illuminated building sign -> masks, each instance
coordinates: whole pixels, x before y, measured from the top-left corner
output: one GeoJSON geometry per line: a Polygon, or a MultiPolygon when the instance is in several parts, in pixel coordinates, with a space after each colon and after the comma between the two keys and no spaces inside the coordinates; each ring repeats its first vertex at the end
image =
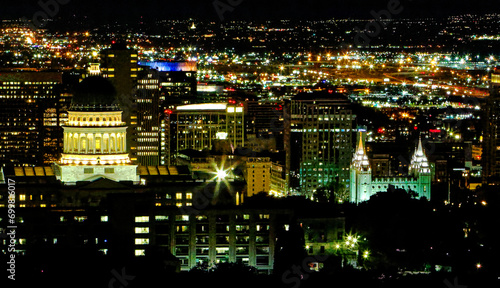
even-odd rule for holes
{"type": "Polygon", "coordinates": [[[183,62],[170,62],[158,61],[154,61],[152,62],[139,62],[139,65],[152,67],[151,68],[161,72],[190,72],[197,71],[197,63],[193,61],[183,62]]]}

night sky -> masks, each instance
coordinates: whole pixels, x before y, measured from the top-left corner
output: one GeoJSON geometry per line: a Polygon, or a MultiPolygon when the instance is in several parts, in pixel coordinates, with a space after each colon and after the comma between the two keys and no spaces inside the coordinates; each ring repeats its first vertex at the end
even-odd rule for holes
{"type": "MultiPolygon", "coordinates": [[[[153,20],[160,19],[179,19],[191,17],[221,21],[213,4],[214,0],[143,0],[139,1],[133,0],[41,0],[41,2],[59,1],[68,4],[60,5],[60,9],[54,18],[87,17],[93,20],[104,23],[117,21],[137,22],[140,18],[153,20]]],[[[349,18],[361,18],[372,19],[370,11],[379,11],[387,8],[388,2],[398,0],[328,0],[273,0],[215,0],[220,3],[236,3],[233,11],[224,12],[224,20],[253,19],[291,19],[295,18],[308,19],[349,18]]],[[[469,13],[483,14],[488,13],[500,13],[500,3],[496,1],[456,1],[447,0],[443,1],[435,0],[401,0],[400,4],[403,8],[402,12],[394,16],[394,18],[417,17],[436,17],[469,13]]],[[[38,5],[39,0],[8,0],[1,3],[0,18],[16,18],[24,16],[31,20],[35,12],[43,9],[38,5]]]]}

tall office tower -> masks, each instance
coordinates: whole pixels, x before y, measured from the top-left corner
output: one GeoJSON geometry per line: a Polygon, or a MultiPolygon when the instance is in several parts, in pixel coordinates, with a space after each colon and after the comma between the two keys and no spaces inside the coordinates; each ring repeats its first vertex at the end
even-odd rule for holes
{"type": "Polygon", "coordinates": [[[290,149],[287,153],[291,171],[291,177],[296,180],[290,182],[302,195],[311,196],[318,188],[327,186],[337,182],[349,190],[349,170],[353,149],[352,140],[355,115],[352,114],[351,105],[347,98],[341,95],[312,93],[297,95],[291,102],[291,140],[290,149]]]}
{"type": "Polygon", "coordinates": [[[79,181],[91,181],[100,178],[106,178],[116,181],[130,181],[138,184],[139,178],[137,171],[137,165],[130,164],[130,160],[126,144],[127,130],[126,124],[122,120],[122,112],[116,101],[116,92],[112,84],[104,78],[92,76],[87,78],[80,83],[74,94],[68,114],[68,122],[63,127],[64,150],[60,160],[53,165],[55,177],[66,185],[72,185],[79,181]]]}
{"type": "Polygon", "coordinates": [[[484,120],[483,137],[482,167],[483,184],[496,184],[500,183],[500,143],[499,139],[500,135],[500,67],[496,67],[490,74],[490,95],[487,100],[483,109],[484,113],[483,122],[484,120]]]}
{"type": "Polygon", "coordinates": [[[100,69],[103,77],[108,78],[115,87],[117,94],[117,102],[123,111],[123,120],[127,125],[127,145],[131,150],[131,160],[136,164],[138,160],[137,155],[137,144],[133,135],[137,125],[137,109],[135,99],[135,89],[137,84],[138,70],[138,56],[137,51],[127,48],[125,44],[121,43],[113,43],[109,49],[105,49],[101,51],[101,62],[100,69]]]}
{"type": "Polygon", "coordinates": [[[55,160],[60,152],[62,130],[60,126],[62,120],[61,115],[61,93],[62,74],[55,72],[0,72],[0,165],[12,164],[18,166],[29,166],[40,165],[55,160]]]}
{"type": "Polygon", "coordinates": [[[242,104],[211,103],[207,104],[194,104],[178,106],[171,116],[176,117],[172,121],[175,126],[175,146],[176,151],[171,152],[175,154],[178,151],[188,149],[201,150],[214,148],[230,152],[238,147],[243,147],[245,143],[244,136],[244,109],[242,104]]]}
{"type": "Polygon", "coordinates": [[[285,103],[282,101],[247,101],[246,133],[247,137],[247,145],[255,146],[262,145],[265,150],[278,151],[284,151],[285,121],[284,112],[285,103]]]}
{"type": "Polygon", "coordinates": [[[137,125],[133,134],[137,144],[136,155],[138,164],[145,166],[155,166],[160,164],[160,116],[159,83],[158,71],[146,67],[145,69],[140,68],[136,92],[137,120],[137,125]]]}

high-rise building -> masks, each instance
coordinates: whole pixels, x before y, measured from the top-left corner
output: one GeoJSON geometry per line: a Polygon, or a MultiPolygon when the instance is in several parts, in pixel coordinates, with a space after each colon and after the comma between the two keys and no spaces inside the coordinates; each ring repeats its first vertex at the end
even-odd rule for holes
{"type": "Polygon", "coordinates": [[[488,97],[483,109],[484,113],[483,122],[484,120],[483,136],[482,165],[482,170],[483,184],[491,184],[500,183],[500,143],[499,139],[500,135],[500,68],[496,67],[492,72],[490,76],[490,96],[488,97]]]}
{"type": "Polygon", "coordinates": [[[269,193],[270,189],[271,179],[271,169],[272,163],[269,157],[249,157],[246,162],[246,170],[247,192],[247,196],[251,196],[260,192],[264,192],[269,193]]]}
{"type": "Polygon", "coordinates": [[[137,124],[133,134],[135,138],[137,163],[146,166],[155,166],[160,164],[160,115],[159,84],[158,71],[147,68],[143,69],[141,68],[139,72],[139,77],[136,92],[137,124]]]}
{"type": "Polygon", "coordinates": [[[343,185],[347,190],[349,187],[349,170],[353,149],[352,144],[354,116],[352,112],[350,102],[344,97],[340,95],[333,95],[299,94],[291,102],[291,124],[290,149],[287,160],[291,172],[290,187],[309,197],[319,188],[336,183],[343,185]]]}
{"type": "Polygon", "coordinates": [[[144,66],[148,66],[152,69],[157,70],[160,74],[161,100],[168,100],[172,98],[194,97],[197,92],[197,63],[192,61],[156,61],[154,62],[141,62],[140,64],[144,66]]]}
{"type": "Polygon", "coordinates": [[[139,177],[137,171],[137,165],[131,165],[126,143],[127,127],[122,120],[122,112],[116,102],[116,92],[112,84],[104,78],[94,76],[87,78],[80,83],[73,97],[68,114],[68,123],[63,126],[64,132],[64,149],[61,159],[53,165],[56,178],[65,184],[75,184],[79,181],[89,181],[104,177],[116,181],[129,181],[135,183],[139,183],[139,177]]]}
{"type": "Polygon", "coordinates": [[[175,125],[175,148],[177,152],[186,149],[202,150],[206,149],[210,150],[217,144],[219,145],[215,148],[232,151],[238,147],[243,147],[245,142],[244,133],[244,109],[242,104],[212,103],[206,104],[194,104],[177,106],[174,112],[171,116],[175,116],[175,120],[171,121],[171,125],[175,125]]]}
{"type": "Polygon", "coordinates": [[[139,68],[138,63],[138,55],[137,51],[130,49],[123,43],[113,43],[109,49],[105,49],[101,51],[101,61],[100,70],[104,78],[108,78],[115,87],[117,95],[117,102],[123,111],[123,120],[127,126],[127,147],[130,147],[131,155],[131,159],[134,163],[138,163],[137,152],[137,144],[135,141],[134,133],[137,125],[137,108],[135,100],[135,89],[137,84],[138,72],[139,68]]]}
{"type": "Polygon", "coordinates": [[[0,72],[0,165],[12,164],[19,166],[32,166],[50,163],[57,159],[62,143],[61,139],[62,131],[60,126],[64,121],[64,104],[69,94],[63,92],[62,85],[62,73],[54,72],[0,72]]]}
{"type": "Polygon", "coordinates": [[[265,150],[276,151],[284,151],[285,122],[284,111],[285,103],[282,101],[247,101],[246,104],[247,108],[246,129],[247,140],[253,139],[254,143],[246,143],[258,147],[258,143],[262,146],[266,145],[265,150]],[[254,137],[250,137],[251,134],[254,137]]]}
{"type": "Polygon", "coordinates": [[[170,125],[170,118],[173,112],[172,109],[167,109],[166,107],[162,107],[162,110],[160,116],[160,165],[171,165],[171,159],[172,155],[171,150],[173,140],[171,136],[172,131],[170,125]]]}

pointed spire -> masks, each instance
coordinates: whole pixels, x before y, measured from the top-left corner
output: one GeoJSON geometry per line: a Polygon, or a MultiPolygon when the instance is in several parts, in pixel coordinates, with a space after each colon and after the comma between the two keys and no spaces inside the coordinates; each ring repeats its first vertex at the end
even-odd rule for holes
{"type": "Polygon", "coordinates": [[[419,141],[414,153],[410,164],[409,171],[411,174],[420,173],[430,173],[429,164],[422,145],[421,136],[419,136],[419,141]]]}
{"type": "Polygon", "coordinates": [[[366,171],[370,170],[370,166],[369,163],[368,158],[365,151],[362,139],[362,135],[360,131],[359,133],[359,138],[358,147],[355,152],[353,157],[352,164],[355,168],[362,169],[360,170],[366,171]]]}

